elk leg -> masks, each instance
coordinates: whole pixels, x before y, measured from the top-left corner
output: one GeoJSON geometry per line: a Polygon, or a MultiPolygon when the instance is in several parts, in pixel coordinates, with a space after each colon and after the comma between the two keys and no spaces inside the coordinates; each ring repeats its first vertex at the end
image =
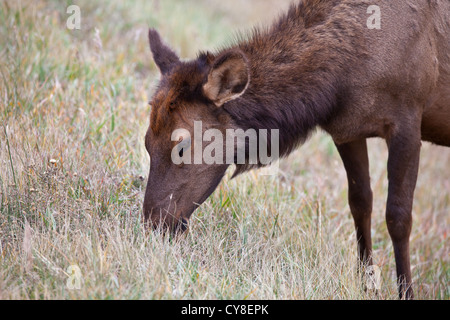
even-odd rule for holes
{"type": "Polygon", "coordinates": [[[372,191],[370,186],[369,163],[367,151],[367,144],[366,139],[360,140],[340,145],[336,145],[341,157],[347,173],[348,183],[348,201],[355,224],[360,263],[359,267],[368,266],[372,265],[371,221],[372,205],[372,191]]]}
{"type": "Polygon", "coordinates": [[[409,249],[409,241],[412,225],[412,209],[414,192],[417,179],[421,145],[420,128],[416,130],[398,130],[398,133],[391,136],[388,140],[389,153],[388,166],[388,175],[389,183],[386,216],[387,227],[393,243],[396,265],[400,299],[404,298],[409,299],[413,299],[412,279],[411,275],[409,249]]]}

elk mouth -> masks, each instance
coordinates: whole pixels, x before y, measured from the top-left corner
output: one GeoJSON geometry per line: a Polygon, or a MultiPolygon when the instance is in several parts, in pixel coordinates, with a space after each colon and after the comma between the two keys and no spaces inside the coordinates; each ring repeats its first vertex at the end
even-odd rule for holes
{"type": "Polygon", "coordinates": [[[188,220],[184,218],[179,218],[181,219],[176,220],[171,224],[173,225],[164,224],[161,230],[161,226],[157,227],[157,229],[162,231],[163,235],[164,234],[168,233],[173,236],[177,236],[185,233],[189,228],[189,224],[188,220]]]}
{"type": "Polygon", "coordinates": [[[187,230],[189,226],[188,222],[185,218],[181,218],[178,223],[178,225],[175,230],[175,233],[183,233],[187,230]]]}
{"type": "Polygon", "coordinates": [[[174,235],[177,234],[181,234],[188,230],[189,226],[189,220],[184,217],[181,212],[174,214],[166,213],[164,215],[162,211],[159,215],[152,214],[154,209],[152,209],[146,222],[153,230],[161,232],[163,234],[170,233],[174,235]]]}

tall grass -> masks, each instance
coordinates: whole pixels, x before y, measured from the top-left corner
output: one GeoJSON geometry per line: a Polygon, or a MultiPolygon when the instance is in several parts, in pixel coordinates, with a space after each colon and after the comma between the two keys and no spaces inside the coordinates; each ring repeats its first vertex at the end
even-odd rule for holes
{"type": "MultiPolygon", "coordinates": [[[[364,291],[364,284],[356,269],[357,262],[354,227],[347,203],[345,172],[330,138],[320,132],[293,155],[281,162],[281,178],[275,181],[253,172],[232,181],[227,178],[213,195],[193,216],[189,233],[175,241],[146,230],[141,223],[141,206],[149,162],[143,143],[149,115],[148,100],[159,77],[150,55],[146,36],[148,26],[157,27],[182,57],[193,58],[198,50],[214,49],[230,41],[235,33],[257,22],[274,18],[290,1],[207,0],[197,1],[77,1],[82,13],[81,30],[69,30],[66,26],[68,1],[7,1],[0,2],[0,299],[393,299],[397,298],[392,247],[384,222],[384,212],[387,186],[386,171],[387,150],[381,140],[370,141],[371,174],[375,198],[373,220],[374,261],[382,270],[381,291],[364,291]],[[70,290],[71,265],[79,266],[81,273],[80,289],[70,290]]],[[[449,230],[450,150],[424,144],[414,210],[414,224],[411,239],[413,274],[417,296],[424,299],[449,299],[449,230]]]]}

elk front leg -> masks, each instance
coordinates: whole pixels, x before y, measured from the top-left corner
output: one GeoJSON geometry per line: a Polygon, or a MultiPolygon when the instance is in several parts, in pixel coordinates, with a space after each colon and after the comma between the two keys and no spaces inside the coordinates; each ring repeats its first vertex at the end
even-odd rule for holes
{"type": "Polygon", "coordinates": [[[393,133],[387,141],[389,149],[388,172],[389,185],[386,212],[386,219],[388,230],[392,240],[395,255],[399,293],[400,298],[413,299],[412,279],[411,274],[409,250],[409,240],[412,227],[412,213],[413,199],[418,173],[421,142],[420,129],[420,125],[410,128],[398,128],[396,133],[393,133]]]}
{"type": "Polygon", "coordinates": [[[348,183],[348,198],[349,204],[355,225],[359,253],[360,267],[372,265],[371,219],[372,207],[372,192],[370,184],[369,165],[366,139],[356,141],[339,145],[337,147],[347,173],[348,183]]]}

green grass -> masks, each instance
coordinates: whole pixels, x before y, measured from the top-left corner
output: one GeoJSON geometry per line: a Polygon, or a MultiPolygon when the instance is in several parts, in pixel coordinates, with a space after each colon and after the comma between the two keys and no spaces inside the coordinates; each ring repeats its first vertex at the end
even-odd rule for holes
{"type": "MultiPolygon", "coordinates": [[[[215,49],[230,41],[235,33],[261,21],[266,22],[276,16],[273,6],[285,7],[289,1],[143,1],[78,1],[82,15],[81,30],[68,30],[66,26],[68,1],[6,1],[0,3],[0,244],[0,299],[397,299],[395,269],[392,246],[383,220],[387,188],[386,169],[387,150],[382,140],[369,142],[374,199],[373,230],[374,262],[382,269],[382,287],[378,294],[366,290],[356,270],[357,261],[354,226],[348,209],[345,172],[330,138],[319,132],[292,156],[281,162],[281,178],[276,181],[253,172],[232,181],[227,178],[213,195],[193,216],[189,233],[175,242],[144,229],[141,223],[141,207],[149,163],[143,140],[149,117],[148,101],[159,76],[146,43],[148,26],[156,27],[182,57],[194,58],[198,50],[215,49]],[[80,290],[70,290],[67,285],[70,265],[78,265],[82,275],[80,290]]],[[[411,239],[411,255],[416,294],[419,299],[449,299],[449,230],[450,150],[424,144],[414,207],[414,224],[411,239]]]]}

